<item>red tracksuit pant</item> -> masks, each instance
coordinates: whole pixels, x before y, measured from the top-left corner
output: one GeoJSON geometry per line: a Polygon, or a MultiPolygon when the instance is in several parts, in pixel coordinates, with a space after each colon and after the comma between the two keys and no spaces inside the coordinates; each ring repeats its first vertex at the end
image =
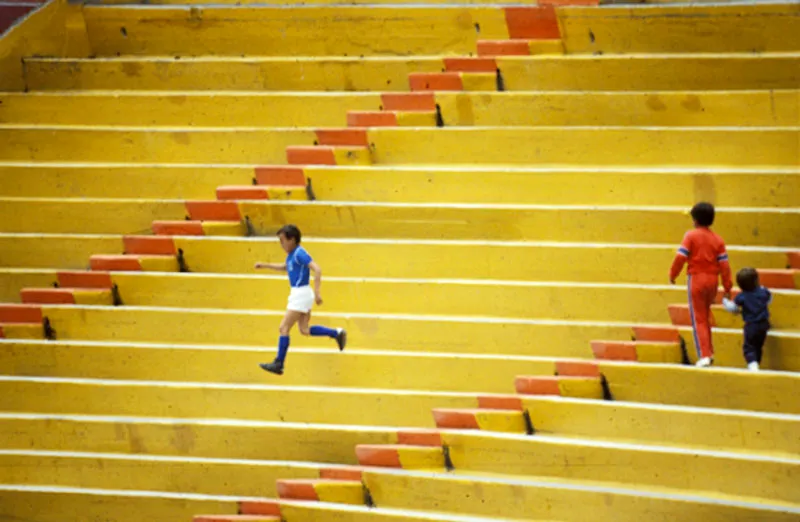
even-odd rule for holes
{"type": "Polygon", "coordinates": [[[693,329],[695,346],[699,357],[713,357],[714,353],[711,332],[711,316],[710,307],[715,301],[718,290],[718,274],[693,274],[688,277],[689,305],[689,311],[693,329]]]}

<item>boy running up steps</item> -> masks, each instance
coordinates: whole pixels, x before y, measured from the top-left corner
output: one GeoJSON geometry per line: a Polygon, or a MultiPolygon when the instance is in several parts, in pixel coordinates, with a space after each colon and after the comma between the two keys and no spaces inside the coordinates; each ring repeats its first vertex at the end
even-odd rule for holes
{"type": "Polygon", "coordinates": [[[285,263],[280,264],[259,262],[255,264],[255,269],[268,269],[287,272],[291,288],[286,313],[281,323],[277,357],[273,362],[260,364],[261,369],[282,376],[290,342],[289,334],[296,323],[302,335],[329,337],[336,341],[340,351],[344,350],[347,340],[347,333],[343,328],[333,329],[322,326],[309,326],[313,304],[321,305],[323,301],[321,295],[321,269],[312,259],[308,252],[301,246],[301,232],[295,225],[285,225],[277,233],[280,243],[287,255],[285,263]],[[310,273],[314,272],[314,289],[310,285],[310,273]]]}

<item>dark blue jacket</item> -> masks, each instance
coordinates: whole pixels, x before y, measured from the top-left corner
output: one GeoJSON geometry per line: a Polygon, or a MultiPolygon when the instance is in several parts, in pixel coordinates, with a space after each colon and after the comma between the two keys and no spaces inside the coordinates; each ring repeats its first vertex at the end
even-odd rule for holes
{"type": "Polygon", "coordinates": [[[751,292],[741,292],[735,297],[734,302],[741,310],[742,317],[745,323],[757,323],[769,320],[769,313],[768,306],[772,299],[771,292],[762,286],[751,292]]]}

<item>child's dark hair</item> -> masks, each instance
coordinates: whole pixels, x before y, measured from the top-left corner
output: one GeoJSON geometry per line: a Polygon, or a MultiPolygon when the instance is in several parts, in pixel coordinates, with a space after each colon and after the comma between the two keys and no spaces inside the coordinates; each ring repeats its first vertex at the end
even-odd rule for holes
{"type": "Polygon", "coordinates": [[[703,202],[692,207],[691,213],[695,223],[696,223],[702,227],[709,227],[714,224],[714,204],[703,202]]]}
{"type": "Polygon", "coordinates": [[[701,202],[694,205],[690,213],[693,219],[699,226],[708,227],[713,224],[715,216],[715,211],[714,207],[711,203],[701,202]]]}
{"type": "Polygon", "coordinates": [[[294,239],[298,245],[301,243],[301,233],[298,227],[294,225],[289,224],[282,227],[276,234],[278,236],[282,235],[289,239],[294,239]]]}
{"type": "Polygon", "coordinates": [[[737,274],[736,278],[738,286],[745,292],[750,292],[756,290],[759,286],[759,279],[757,271],[753,268],[748,267],[740,270],[737,274]]]}

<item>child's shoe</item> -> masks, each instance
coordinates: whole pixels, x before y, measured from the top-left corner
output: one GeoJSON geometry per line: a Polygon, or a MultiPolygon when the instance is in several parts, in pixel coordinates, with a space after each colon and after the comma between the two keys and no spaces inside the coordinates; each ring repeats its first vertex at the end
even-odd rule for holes
{"type": "Polygon", "coordinates": [[[704,357],[700,359],[699,359],[696,364],[697,367],[710,367],[713,363],[713,358],[709,357],[704,357]]]}
{"type": "Polygon", "coordinates": [[[262,363],[258,365],[264,370],[273,373],[277,375],[283,375],[284,371],[282,362],[276,360],[270,363],[262,363]]]}
{"type": "Polygon", "coordinates": [[[758,362],[754,361],[749,363],[748,362],[747,369],[750,371],[758,371],[760,370],[760,366],[758,362]]]}

